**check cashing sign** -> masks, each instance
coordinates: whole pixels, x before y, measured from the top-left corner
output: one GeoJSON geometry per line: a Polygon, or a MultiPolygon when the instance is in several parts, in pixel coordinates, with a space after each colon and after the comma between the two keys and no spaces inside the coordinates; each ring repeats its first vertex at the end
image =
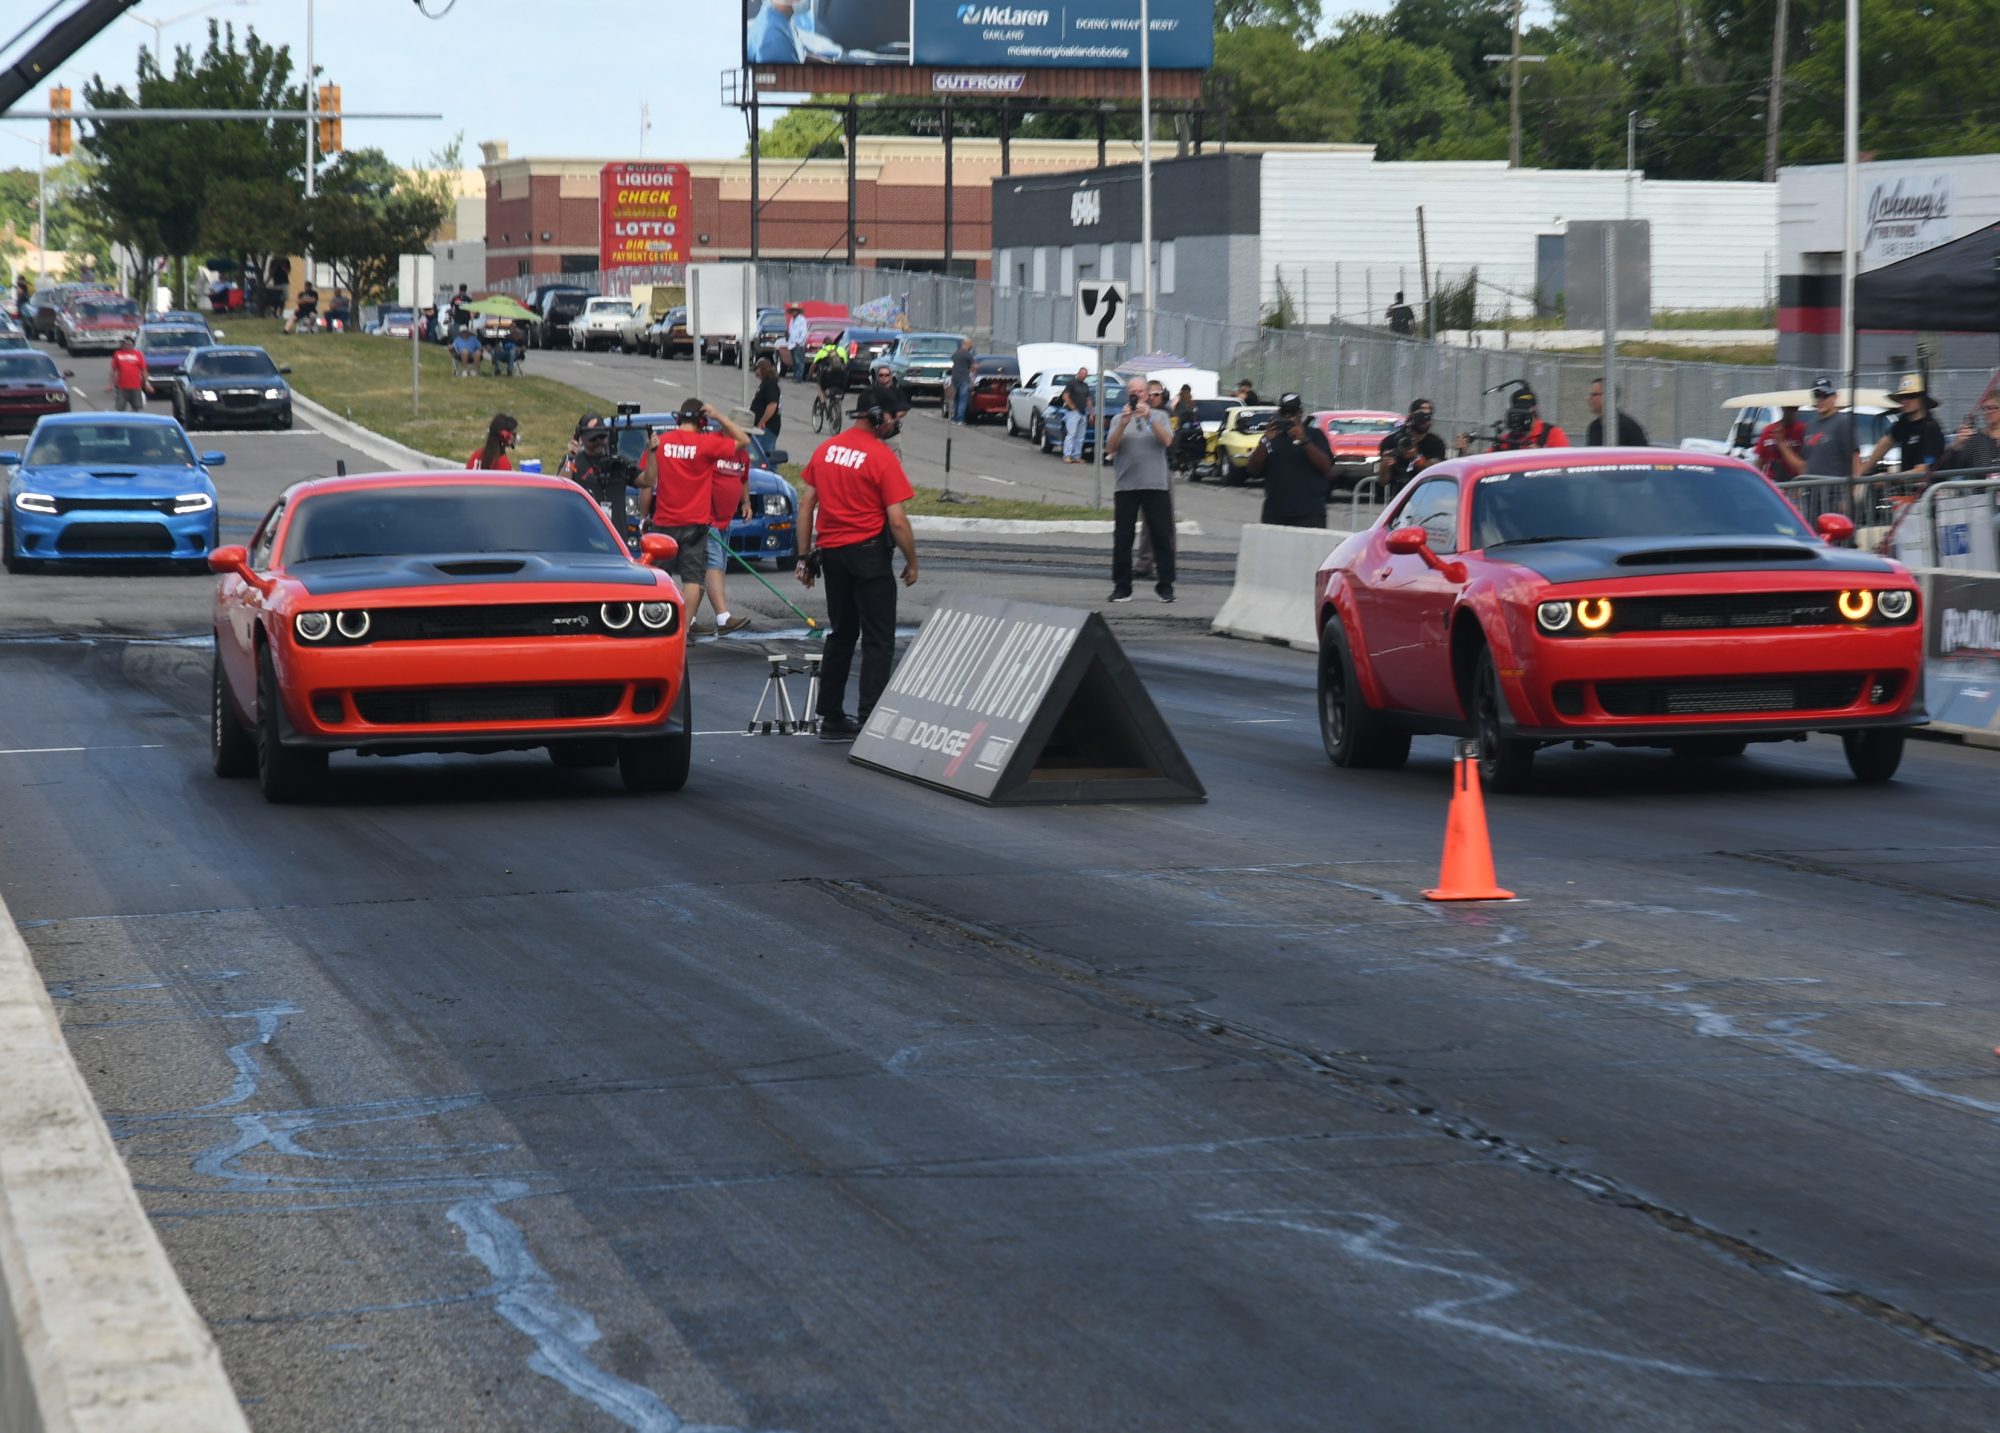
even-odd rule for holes
{"type": "Polygon", "coordinates": [[[1935,572],[1927,576],[1925,699],[1933,724],[1984,731],[2000,729],[2000,578],[1935,572]]]}
{"type": "Polygon", "coordinates": [[[926,619],[853,747],[850,760],[986,803],[1203,799],[1203,789],[1110,630],[1097,614],[995,598],[949,597],[926,619]]]}

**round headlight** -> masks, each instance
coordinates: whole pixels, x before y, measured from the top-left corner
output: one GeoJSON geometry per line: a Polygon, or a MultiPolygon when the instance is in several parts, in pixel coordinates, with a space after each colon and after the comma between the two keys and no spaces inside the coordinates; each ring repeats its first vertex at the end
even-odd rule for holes
{"type": "Polygon", "coordinates": [[[1573,605],[1568,601],[1546,601],[1538,604],[1536,611],[1537,621],[1543,629],[1552,632],[1561,631],[1571,623],[1573,612],[1573,605]]]}
{"type": "Polygon", "coordinates": [[[629,603],[607,603],[600,606],[600,619],[606,627],[615,631],[622,630],[630,625],[634,616],[634,606],[629,603]]]}
{"type": "Polygon", "coordinates": [[[305,641],[317,642],[324,639],[332,629],[333,623],[332,618],[325,612],[311,611],[297,614],[294,624],[296,634],[305,641]]]}
{"type": "Polygon", "coordinates": [[[1873,592],[1868,590],[1844,591],[1838,594],[1837,603],[1838,610],[1843,617],[1851,621],[1861,621],[1867,618],[1873,610],[1875,601],[1873,592]]]}
{"type": "Polygon", "coordinates": [[[1608,626],[1613,617],[1613,607],[1609,599],[1585,599],[1577,603],[1576,616],[1578,623],[1586,629],[1596,631],[1608,626]]]}
{"type": "Polygon", "coordinates": [[[663,602],[647,602],[639,605],[637,611],[638,618],[643,626],[656,631],[666,630],[672,626],[674,619],[674,610],[672,604],[663,602]]]}
{"type": "Polygon", "coordinates": [[[1877,594],[1876,601],[1879,612],[1886,620],[1901,621],[1909,617],[1914,608],[1914,594],[1906,589],[1888,589],[1877,594]]]}
{"type": "Polygon", "coordinates": [[[349,640],[358,640],[366,636],[372,624],[369,614],[362,610],[351,610],[339,612],[335,618],[335,626],[341,636],[349,640]]]}

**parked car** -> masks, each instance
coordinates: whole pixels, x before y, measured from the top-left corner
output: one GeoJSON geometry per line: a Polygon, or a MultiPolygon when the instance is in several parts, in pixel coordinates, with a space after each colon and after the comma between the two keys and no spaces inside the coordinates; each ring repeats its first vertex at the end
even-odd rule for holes
{"type": "Polygon", "coordinates": [[[1218,445],[1230,412],[1239,405],[1236,398],[1195,398],[1196,420],[1203,432],[1203,444],[1199,459],[1187,472],[1191,480],[1199,482],[1206,475],[1219,474],[1220,455],[1218,445]]]}
{"type": "Polygon", "coordinates": [[[1318,570],[1310,600],[1320,639],[1319,705],[1324,748],[1339,767],[1400,767],[1414,733],[1435,732],[1475,738],[1483,783],[1498,792],[1524,788],[1540,747],[1589,742],[1667,748],[1686,758],[1735,758],[1751,743],[1838,732],[1856,779],[1887,781],[1899,765],[1907,729],[1924,721],[1922,596],[1915,578],[1896,562],[1838,546],[1854,534],[1851,519],[1827,513],[1813,526],[1757,471],[1739,460],[1672,449],[1566,449],[1487,454],[1439,463],[1412,482],[1381,521],[1344,541],[1318,570]]]}
{"type": "MultiPolygon", "coordinates": [[[[774,469],[752,465],[749,476],[751,517],[734,519],[724,536],[732,549],[745,558],[769,561],[781,571],[796,561],[796,517],[798,501],[795,488],[774,469]]],[[[643,413],[617,419],[618,453],[635,466],[640,461],[649,439],[679,421],[676,413],[643,413]]],[[[628,540],[636,545],[644,515],[639,512],[637,489],[627,488],[628,540]]],[[[771,454],[774,465],[790,460],[784,451],[771,454]]]]}
{"type": "MultiPolygon", "coordinates": [[[[716,336],[704,335],[702,339],[702,357],[705,362],[735,365],[740,361],[740,343],[736,335],[716,336]]],[[[767,331],[766,325],[774,322],[776,339],[780,343],[786,330],[786,319],[782,309],[773,307],[760,307],[756,310],[757,334],[753,334],[753,342],[767,331]]]]}
{"type": "Polygon", "coordinates": [[[683,601],[677,582],[657,567],[676,552],[671,536],[648,533],[638,562],[589,495],[565,479],[524,474],[429,474],[312,479],[286,488],[249,545],[217,548],[210,734],[212,768],[219,777],[255,775],[267,801],[311,798],[325,776],[329,752],[344,749],[376,753],[545,749],[560,768],[618,767],[628,789],[678,790],[689,775],[693,728],[686,671],[683,601]]]}
{"type": "Polygon", "coordinates": [[[665,359],[692,355],[692,341],[687,325],[687,313],[685,307],[673,307],[646,329],[644,347],[654,357],[665,359]]]}
{"type": "Polygon", "coordinates": [[[849,327],[840,333],[839,340],[847,351],[851,362],[857,359],[870,367],[903,336],[900,330],[862,327],[849,327]]]}
{"type": "Polygon", "coordinates": [[[385,307],[379,311],[376,321],[368,332],[408,342],[412,337],[418,321],[415,311],[406,307],[385,307]]]}
{"type": "Polygon", "coordinates": [[[25,333],[17,327],[11,326],[4,330],[0,330],[0,351],[10,351],[31,349],[32,345],[25,333]]]}
{"type": "Polygon", "coordinates": [[[0,426],[27,432],[42,416],[69,412],[71,407],[71,394],[66,380],[75,376],[72,370],[59,370],[53,358],[40,350],[30,348],[25,351],[11,350],[0,352],[0,426]]]}
{"type": "MultiPolygon", "coordinates": [[[[1058,366],[1033,372],[1009,391],[1005,411],[1006,432],[1011,436],[1022,436],[1039,445],[1043,445],[1045,418],[1058,400],[1062,389],[1076,374],[1076,367],[1058,366]]],[[[1109,379],[1116,375],[1105,375],[1109,379]]]]}
{"type": "Polygon", "coordinates": [[[189,430],[219,425],[240,426],[265,424],[288,430],[293,422],[292,392],[284,377],[291,369],[276,365],[264,348],[249,346],[214,346],[192,352],[173,382],[170,394],[175,417],[189,430]]]}
{"type": "Polygon", "coordinates": [[[1233,406],[1227,414],[1216,444],[1218,474],[1225,485],[1240,485],[1250,480],[1249,457],[1260,441],[1263,433],[1275,419],[1278,411],[1275,405],[1233,406]]]}
{"type": "Polygon", "coordinates": [[[972,389],[968,402],[966,415],[968,423],[988,419],[1001,419],[1006,416],[1009,396],[1020,379],[1018,361],[1010,355],[984,355],[976,358],[974,363],[972,389]]]}
{"type": "Polygon", "coordinates": [[[217,494],[207,470],[226,461],[219,451],[195,455],[180,425],[162,415],[86,413],[45,417],[38,422],[24,452],[0,452],[0,463],[9,469],[4,527],[0,532],[0,555],[8,572],[32,571],[46,561],[161,560],[203,567],[217,540],[217,494]]]}
{"type": "Polygon", "coordinates": [[[964,339],[963,335],[952,333],[912,333],[900,335],[896,343],[881,356],[888,363],[895,379],[912,398],[925,394],[941,398],[942,390],[949,374],[952,357],[964,339]]]}
{"type": "Polygon", "coordinates": [[[31,338],[51,342],[56,340],[58,332],[58,315],[67,297],[81,286],[73,284],[46,284],[31,295],[26,312],[22,319],[22,326],[31,338]]]}
{"type": "MultiPolygon", "coordinates": [[[[1748,459],[1754,457],[1756,440],[1768,425],[1778,420],[1782,406],[1797,407],[1801,416],[1811,415],[1814,405],[1809,389],[1739,395],[1725,400],[1721,408],[1728,416],[1726,432],[1722,439],[1686,438],[1679,445],[1686,450],[1748,459]]],[[[1899,407],[1884,389],[1856,389],[1853,413],[1857,453],[1868,454],[1893,423],[1899,407]]],[[[1884,468],[1895,472],[1900,464],[1900,451],[1892,445],[1884,459],[1884,468]]]]}
{"type": "Polygon", "coordinates": [[[206,325],[192,326],[181,323],[151,322],[141,325],[136,344],[146,360],[146,390],[149,397],[159,397],[170,393],[175,378],[182,370],[190,353],[213,345],[212,333],[206,325]]]}
{"type": "Polygon", "coordinates": [[[581,288],[552,287],[536,291],[542,295],[539,304],[526,305],[536,312],[539,321],[530,328],[530,345],[542,348],[557,348],[569,345],[569,326],[576,316],[582,312],[589,299],[597,296],[594,291],[581,288]]]}
{"type": "Polygon", "coordinates": [[[1309,415],[1308,422],[1326,435],[1335,465],[1329,477],[1329,493],[1339,490],[1352,491],[1359,481],[1376,473],[1382,440],[1402,425],[1404,415],[1385,410],[1322,410],[1309,415]]]}
{"type": "Polygon", "coordinates": [[[574,350],[587,352],[616,347],[627,353],[635,352],[646,325],[643,309],[625,297],[590,297],[580,312],[571,319],[568,328],[570,347],[574,350]]]}
{"type": "MultiPolygon", "coordinates": [[[[1083,435],[1083,451],[1086,455],[1094,452],[1097,427],[1101,425],[1107,428],[1125,401],[1127,380],[1118,373],[1107,373],[1093,380],[1099,419],[1086,423],[1083,435]]],[[[1038,446],[1046,455],[1061,452],[1068,410],[1060,404],[1062,387],[1074,374],[1063,375],[1042,415],[1038,430],[1038,446]]]]}

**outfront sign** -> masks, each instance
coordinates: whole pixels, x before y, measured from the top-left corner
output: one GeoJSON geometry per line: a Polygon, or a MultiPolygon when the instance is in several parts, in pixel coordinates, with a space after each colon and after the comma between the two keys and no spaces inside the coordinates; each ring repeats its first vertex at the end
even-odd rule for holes
{"type": "Polygon", "coordinates": [[[688,174],[682,164],[642,163],[609,163],[602,168],[600,179],[600,268],[605,270],[680,263],[684,261],[685,216],[688,200],[688,174]]]}

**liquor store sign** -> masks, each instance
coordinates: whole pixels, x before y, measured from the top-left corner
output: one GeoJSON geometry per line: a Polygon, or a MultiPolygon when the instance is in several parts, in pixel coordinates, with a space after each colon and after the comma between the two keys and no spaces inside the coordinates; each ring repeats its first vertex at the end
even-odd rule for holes
{"type": "Polygon", "coordinates": [[[677,164],[616,163],[603,166],[600,179],[600,268],[605,270],[679,263],[685,260],[684,243],[688,202],[688,175],[685,166],[677,164]]]}

